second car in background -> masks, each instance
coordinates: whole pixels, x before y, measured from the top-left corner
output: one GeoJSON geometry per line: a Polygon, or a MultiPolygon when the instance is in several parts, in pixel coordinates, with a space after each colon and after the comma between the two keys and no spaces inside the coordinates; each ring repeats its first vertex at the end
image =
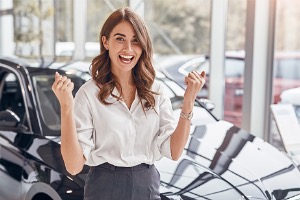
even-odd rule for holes
{"type": "MultiPolygon", "coordinates": [[[[227,52],[226,54],[224,70],[225,74],[225,88],[224,95],[225,93],[224,106],[224,119],[233,123],[238,126],[241,126],[242,114],[242,107],[244,88],[245,53],[241,50],[236,52],[227,52]]],[[[273,103],[278,103],[280,100],[280,95],[282,91],[300,86],[300,53],[293,52],[286,53],[276,53],[274,64],[273,99],[273,103]]],[[[158,57],[159,62],[158,63],[159,67],[163,68],[174,80],[184,87],[184,76],[194,70],[201,72],[203,69],[207,74],[207,82],[204,89],[199,94],[199,98],[208,98],[209,82],[209,75],[210,65],[209,56],[193,55],[191,56],[177,56],[171,57],[167,56],[164,60],[158,57]]]]}

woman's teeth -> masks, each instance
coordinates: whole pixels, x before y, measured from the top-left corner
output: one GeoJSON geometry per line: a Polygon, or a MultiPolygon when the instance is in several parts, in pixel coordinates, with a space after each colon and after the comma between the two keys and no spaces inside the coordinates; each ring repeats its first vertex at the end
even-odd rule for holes
{"type": "Polygon", "coordinates": [[[132,61],[133,57],[134,56],[120,55],[120,59],[123,63],[127,63],[128,64],[132,61]]]}
{"type": "Polygon", "coordinates": [[[132,56],[120,55],[121,58],[128,59],[132,59],[134,57],[132,56]]]}

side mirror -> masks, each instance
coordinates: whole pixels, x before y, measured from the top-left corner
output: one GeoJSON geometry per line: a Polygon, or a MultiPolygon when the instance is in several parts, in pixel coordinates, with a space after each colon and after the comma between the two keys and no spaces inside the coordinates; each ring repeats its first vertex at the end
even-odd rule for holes
{"type": "Polygon", "coordinates": [[[0,111],[0,127],[7,127],[5,128],[9,127],[16,128],[20,122],[20,118],[12,111],[10,110],[6,110],[4,111],[0,111]]]}

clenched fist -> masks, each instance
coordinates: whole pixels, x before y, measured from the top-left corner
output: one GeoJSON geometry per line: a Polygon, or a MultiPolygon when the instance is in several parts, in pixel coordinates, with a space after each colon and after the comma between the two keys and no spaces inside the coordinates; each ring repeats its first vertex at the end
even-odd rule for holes
{"type": "Polygon", "coordinates": [[[66,106],[73,106],[73,96],[72,92],[74,88],[74,84],[70,79],[65,76],[61,76],[57,71],[55,74],[55,80],[52,86],[52,89],[60,103],[61,107],[66,106]]]}
{"type": "Polygon", "coordinates": [[[205,77],[206,75],[204,71],[203,71],[200,73],[196,71],[191,71],[185,78],[185,83],[187,86],[184,96],[186,98],[190,99],[194,101],[195,100],[197,95],[200,91],[204,85],[205,83],[205,77]]]}

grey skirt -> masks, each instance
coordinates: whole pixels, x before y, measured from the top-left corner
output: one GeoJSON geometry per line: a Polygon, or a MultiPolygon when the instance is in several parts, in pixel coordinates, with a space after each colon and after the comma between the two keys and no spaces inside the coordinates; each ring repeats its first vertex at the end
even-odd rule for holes
{"type": "Polygon", "coordinates": [[[132,167],[116,167],[107,163],[105,163],[98,166],[91,167],[86,180],[84,190],[84,200],[160,200],[160,194],[159,190],[160,182],[160,175],[155,166],[153,165],[142,164],[132,167]]]}

